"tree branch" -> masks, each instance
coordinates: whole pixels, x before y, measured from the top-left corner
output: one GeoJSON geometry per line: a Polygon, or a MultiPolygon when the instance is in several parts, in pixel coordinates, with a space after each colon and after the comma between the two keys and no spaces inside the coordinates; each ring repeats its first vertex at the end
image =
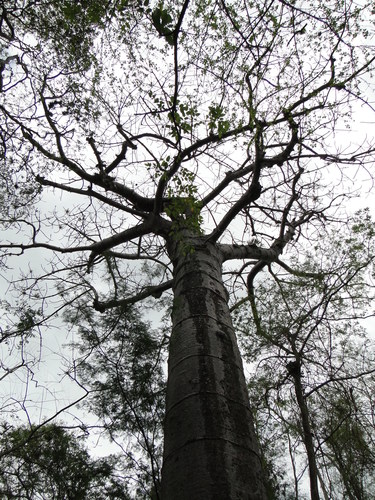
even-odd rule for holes
{"type": "Polygon", "coordinates": [[[111,300],[106,302],[102,302],[95,298],[93,305],[96,310],[100,312],[103,312],[109,309],[117,307],[122,307],[127,305],[131,305],[136,303],[147,298],[152,297],[156,299],[160,298],[163,292],[172,288],[173,280],[169,280],[159,285],[145,287],[142,291],[137,294],[130,297],[117,300],[111,300]]]}

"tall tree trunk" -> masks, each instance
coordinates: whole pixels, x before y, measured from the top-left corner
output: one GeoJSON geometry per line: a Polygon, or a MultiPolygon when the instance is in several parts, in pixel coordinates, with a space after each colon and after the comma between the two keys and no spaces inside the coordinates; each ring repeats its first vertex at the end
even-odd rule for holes
{"type": "Polygon", "coordinates": [[[174,266],[174,303],[172,316],[173,328],[170,343],[164,445],[164,458],[162,474],[162,500],[230,500],[234,499],[249,500],[262,500],[266,498],[263,485],[260,457],[254,430],[242,364],[231,319],[221,273],[222,259],[218,246],[202,242],[194,241],[194,247],[186,246],[182,249],[172,242],[169,250],[174,266]]]}

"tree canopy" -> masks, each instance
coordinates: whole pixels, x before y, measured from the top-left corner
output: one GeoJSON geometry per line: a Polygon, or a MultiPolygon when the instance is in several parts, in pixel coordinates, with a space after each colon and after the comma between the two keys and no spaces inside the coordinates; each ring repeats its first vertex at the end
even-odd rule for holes
{"type": "Polygon", "coordinates": [[[29,429],[25,427],[14,428],[10,426],[4,428],[0,443],[2,460],[2,465],[0,475],[0,491],[3,498],[16,498],[35,499],[50,498],[62,500],[87,499],[93,496],[98,499],[121,498],[127,500],[129,496],[126,491],[126,486],[118,481],[114,472],[114,465],[109,456],[106,460],[100,459],[92,460],[88,453],[79,440],[56,424],[44,426],[38,429],[29,429]]]}
{"type": "MultiPolygon", "coordinates": [[[[248,498],[258,499],[283,493],[268,443],[277,435],[283,454],[287,449],[293,465],[292,496],[298,490],[301,478],[299,452],[307,458],[312,500],[335,493],[362,499],[373,484],[368,465],[374,457],[370,388],[373,383],[374,355],[361,320],[372,315],[373,223],[369,212],[352,213],[356,196],[371,189],[374,145],[370,132],[357,133],[356,110],[372,117],[374,53],[372,41],[375,15],[372,2],[252,0],[110,0],[104,3],[96,0],[4,0],[0,14],[0,122],[1,270],[9,285],[2,306],[1,342],[9,356],[1,362],[2,380],[15,380],[25,369],[31,382],[38,381],[38,367],[48,358],[47,341],[53,331],[69,328],[74,338],[65,349],[65,375],[81,389],[81,403],[98,416],[102,428],[121,448],[137,494],[160,498],[160,468],[163,460],[164,493],[167,499],[175,478],[205,494],[205,498],[220,498],[206,486],[216,481],[220,495],[241,495],[248,475],[253,488],[248,498]],[[257,367],[248,381],[260,452],[254,436],[242,367],[230,313],[233,317],[244,358],[257,367]],[[185,476],[195,463],[186,464],[192,448],[204,462],[207,476],[185,476]],[[356,478],[350,472],[355,460],[364,468],[356,478]],[[343,452],[347,442],[352,444],[353,456],[343,452]],[[220,447],[223,464],[214,463],[220,447]],[[241,442],[248,455],[240,457],[241,442]],[[168,376],[164,363],[169,355],[168,376]]],[[[28,404],[4,398],[3,411],[28,410],[28,404]]],[[[187,489],[175,498],[191,498],[195,493],[187,489]]]]}

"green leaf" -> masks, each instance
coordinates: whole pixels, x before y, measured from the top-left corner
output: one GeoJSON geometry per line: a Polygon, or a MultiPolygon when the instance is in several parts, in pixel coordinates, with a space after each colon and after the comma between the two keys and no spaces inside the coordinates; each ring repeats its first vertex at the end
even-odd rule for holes
{"type": "Polygon", "coordinates": [[[173,20],[171,16],[163,7],[164,6],[159,6],[153,10],[152,14],[152,18],[153,24],[157,31],[158,31],[159,35],[165,38],[168,44],[173,45],[174,41],[173,20]]]}

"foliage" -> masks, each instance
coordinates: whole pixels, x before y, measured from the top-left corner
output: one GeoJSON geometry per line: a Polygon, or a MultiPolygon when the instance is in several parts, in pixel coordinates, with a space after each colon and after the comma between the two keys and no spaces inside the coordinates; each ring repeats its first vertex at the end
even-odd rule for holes
{"type": "Polygon", "coordinates": [[[0,490],[2,498],[65,499],[88,499],[94,496],[98,499],[120,498],[127,499],[126,486],[115,477],[114,460],[109,457],[105,459],[92,459],[79,440],[62,428],[54,424],[50,424],[39,428],[15,427],[4,426],[0,443],[1,455],[0,490]]]}
{"type": "Polygon", "coordinates": [[[371,499],[375,493],[375,478],[374,474],[375,458],[375,448],[374,433],[368,420],[369,401],[361,394],[368,384],[370,391],[373,386],[373,380],[368,380],[361,384],[351,384],[346,387],[340,387],[335,390],[327,391],[326,399],[329,403],[325,412],[318,415],[327,436],[325,452],[328,477],[332,476],[333,490],[345,498],[371,499]]]}
{"type": "MultiPolygon", "coordinates": [[[[315,458],[325,494],[337,498],[371,498],[374,493],[373,465],[375,449],[375,437],[371,418],[372,410],[371,395],[374,382],[374,342],[358,320],[371,314],[374,243],[373,221],[366,210],[348,220],[348,229],[343,240],[342,234],[335,231],[317,242],[312,252],[306,249],[305,262],[288,269],[288,274],[278,272],[270,264],[268,275],[254,285],[252,308],[256,324],[251,323],[251,310],[247,305],[235,310],[236,323],[239,330],[245,357],[256,365],[255,375],[250,382],[251,397],[256,409],[259,436],[272,479],[277,486],[277,495],[281,495],[279,476],[286,477],[291,464],[297,493],[306,460],[306,445],[302,423],[302,412],[295,395],[295,374],[292,367],[299,362],[304,397],[313,434],[315,458]],[[317,250],[320,245],[324,246],[324,253],[317,250]],[[290,463],[283,461],[289,453],[290,463]]],[[[288,488],[294,490],[290,476],[288,488]]]]}
{"type": "Polygon", "coordinates": [[[139,311],[133,306],[125,306],[100,316],[90,308],[78,303],[66,318],[73,326],[77,324],[80,337],[79,347],[80,355],[76,362],[76,375],[81,383],[85,385],[90,394],[85,404],[98,418],[109,440],[120,447],[126,473],[138,498],[149,498],[153,489],[158,489],[160,481],[161,440],[165,393],[165,384],[162,366],[166,348],[165,341],[161,343],[148,324],[143,322],[139,311]],[[128,444],[123,437],[128,435],[128,444]]]}
{"type": "MultiPolygon", "coordinates": [[[[363,112],[372,113],[371,84],[375,58],[373,53],[374,13],[372,2],[331,0],[306,2],[279,0],[110,0],[104,3],[96,0],[4,0],[0,9],[0,186],[1,262],[7,295],[3,304],[2,346],[14,339],[14,363],[1,363],[2,377],[16,382],[20,367],[29,370],[31,380],[41,388],[38,369],[50,352],[63,352],[69,346],[48,347],[53,331],[62,330],[61,314],[81,340],[71,343],[61,371],[89,395],[85,400],[108,436],[121,445],[132,494],[158,496],[164,381],[162,365],[167,344],[165,332],[142,321],[147,310],[135,309],[137,302],[156,299],[161,309],[171,308],[168,290],[178,293],[173,248],[178,244],[181,259],[192,260],[196,249],[214,245],[220,252],[225,285],[232,305],[250,300],[252,308],[237,309],[236,325],[242,331],[243,349],[249,361],[258,363],[254,380],[249,381],[272,495],[287,498],[298,492],[300,456],[307,447],[296,390],[300,380],[314,434],[317,467],[334,494],[351,494],[371,483],[364,460],[372,461],[372,428],[366,420],[372,377],[365,367],[373,362],[360,321],[368,309],[373,261],[373,224],[368,212],[348,221],[352,198],[370,180],[374,149],[372,137],[357,139],[352,122],[358,104],[363,112]],[[289,452],[295,484],[285,483],[275,463],[280,453],[289,452]],[[341,453],[350,428],[356,430],[352,456],[341,453]],[[356,458],[363,467],[357,483],[348,471],[356,458]],[[343,397],[349,417],[341,423],[337,420],[343,397]],[[38,355],[29,356],[31,338],[38,341],[38,355]]],[[[28,401],[10,403],[11,411],[28,411],[28,401]]]]}

